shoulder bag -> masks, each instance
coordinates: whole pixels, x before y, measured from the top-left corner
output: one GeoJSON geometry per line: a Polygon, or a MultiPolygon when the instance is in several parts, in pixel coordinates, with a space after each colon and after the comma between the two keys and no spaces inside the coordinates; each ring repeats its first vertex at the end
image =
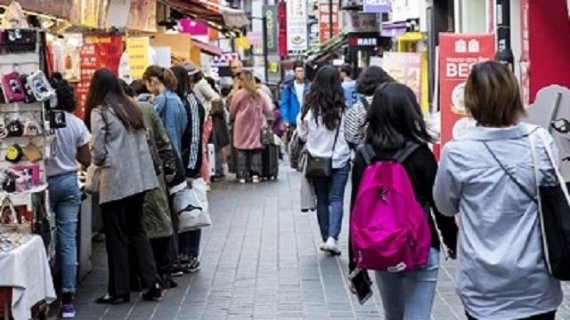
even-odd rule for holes
{"type": "MultiPolygon", "coordinates": [[[[102,168],[103,167],[92,164],[87,168],[86,177],[86,182],[84,186],[85,191],[90,194],[97,194],[100,189],[100,179],[102,168]]],[[[104,124],[107,126],[107,119],[105,113],[106,109],[101,109],[101,113],[104,124]]],[[[104,137],[105,145],[107,142],[107,132],[104,137]]],[[[103,160],[104,162],[108,152],[105,152],[105,156],[103,160]]]]}
{"type": "MultiPolygon", "coordinates": [[[[332,165],[334,153],[336,146],[342,122],[343,121],[339,121],[334,140],[331,157],[318,157],[311,155],[311,153],[307,151],[306,156],[306,161],[305,176],[308,178],[319,178],[330,177],[332,174],[332,165]]],[[[340,119],[342,120],[342,115],[340,119]]]]}

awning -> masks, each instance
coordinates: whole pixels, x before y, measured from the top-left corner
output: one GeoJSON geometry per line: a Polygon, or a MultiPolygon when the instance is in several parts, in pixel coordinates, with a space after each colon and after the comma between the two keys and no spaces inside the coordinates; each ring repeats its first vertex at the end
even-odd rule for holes
{"type": "Polygon", "coordinates": [[[230,29],[238,29],[243,27],[249,25],[250,21],[245,15],[243,11],[221,6],[220,5],[203,0],[159,0],[163,3],[169,6],[183,14],[202,21],[213,23],[223,28],[230,29]]]}
{"type": "Polygon", "coordinates": [[[223,53],[222,49],[213,45],[206,43],[196,39],[192,38],[192,45],[200,49],[203,53],[214,56],[221,56],[223,53]]]}
{"type": "Polygon", "coordinates": [[[347,44],[347,35],[343,33],[340,33],[322,44],[316,48],[306,52],[306,62],[313,61],[317,63],[321,63],[327,60],[335,54],[338,50],[342,49],[343,46],[347,44]]]}
{"type": "Polygon", "coordinates": [[[398,37],[402,35],[407,32],[408,24],[407,22],[391,22],[387,23],[383,23],[382,25],[381,36],[386,37],[398,37]]]}

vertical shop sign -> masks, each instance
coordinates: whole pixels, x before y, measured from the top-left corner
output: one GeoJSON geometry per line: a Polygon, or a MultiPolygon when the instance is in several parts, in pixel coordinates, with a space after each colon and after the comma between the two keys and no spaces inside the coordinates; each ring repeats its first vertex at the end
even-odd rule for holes
{"type": "Polygon", "coordinates": [[[466,81],[474,64],[494,59],[495,50],[495,42],[494,35],[490,34],[462,34],[440,33],[439,38],[440,47],[439,66],[439,75],[441,122],[441,143],[442,145],[454,138],[460,137],[466,133],[475,126],[474,120],[468,117],[464,102],[464,92],[466,81]]]}
{"type": "Polygon", "coordinates": [[[521,40],[522,46],[520,62],[521,82],[522,97],[524,106],[527,107],[530,105],[530,55],[529,12],[529,0],[520,0],[521,24],[521,40]]]}
{"type": "Polygon", "coordinates": [[[85,36],[83,42],[80,52],[80,60],[81,78],[76,88],[76,95],[78,99],[79,107],[76,113],[79,117],[83,118],[84,112],[84,103],[89,89],[89,85],[94,73],[99,69],[103,68],[107,68],[117,76],[120,60],[123,50],[122,36],[100,35],[94,36],[85,36]]]}
{"type": "Polygon", "coordinates": [[[333,1],[332,6],[330,4],[328,0],[319,0],[319,18],[318,16],[319,23],[319,37],[321,43],[325,42],[331,38],[330,33],[331,29],[330,24],[331,20],[330,13],[332,7],[332,38],[339,33],[339,6],[337,1],[333,1]]]}
{"type": "Polygon", "coordinates": [[[421,82],[422,76],[421,72],[422,68],[422,53],[408,53],[386,52],[383,58],[383,68],[397,81],[410,87],[416,96],[418,103],[422,102],[421,82]]]}
{"type": "Polygon", "coordinates": [[[148,65],[149,59],[149,37],[138,37],[136,38],[128,38],[126,42],[127,48],[127,52],[129,60],[129,64],[131,68],[133,79],[141,79],[143,74],[146,69],[148,65]]]}
{"type": "Polygon", "coordinates": [[[279,33],[278,37],[279,55],[283,57],[286,56],[288,52],[287,47],[287,17],[286,2],[279,2],[278,7],[278,21],[279,33]]]}
{"type": "Polygon", "coordinates": [[[289,0],[286,2],[287,14],[287,49],[289,54],[295,55],[299,55],[306,51],[308,47],[307,9],[307,0],[289,0]]]}
{"type": "Polygon", "coordinates": [[[265,38],[267,51],[269,54],[273,54],[278,53],[278,49],[279,49],[277,40],[278,36],[277,31],[277,10],[276,6],[272,5],[265,5],[263,9],[265,19],[266,27],[266,33],[265,38]]]}

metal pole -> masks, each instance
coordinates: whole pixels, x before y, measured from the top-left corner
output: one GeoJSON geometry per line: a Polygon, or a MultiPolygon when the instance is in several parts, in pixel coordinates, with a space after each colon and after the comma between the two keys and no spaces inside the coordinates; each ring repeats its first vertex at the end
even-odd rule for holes
{"type": "Polygon", "coordinates": [[[264,65],[265,65],[264,71],[265,83],[269,83],[268,78],[268,55],[267,34],[268,30],[267,25],[267,20],[268,22],[266,15],[264,15],[262,19],[263,23],[262,31],[263,33],[263,40],[264,38],[263,45],[263,46],[264,65]]]}
{"type": "Polygon", "coordinates": [[[497,26],[497,51],[495,57],[496,60],[508,65],[510,69],[514,71],[514,57],[511,46],[511,37],[510,30],[511,26],[510,7],[510,0],[497,0],[496,6],[497,26]]]}
{"type": "Polygon", "coordinates": [[[329,40],[332,39],[333,35],[333,0],[329,0],[329,40]]]}

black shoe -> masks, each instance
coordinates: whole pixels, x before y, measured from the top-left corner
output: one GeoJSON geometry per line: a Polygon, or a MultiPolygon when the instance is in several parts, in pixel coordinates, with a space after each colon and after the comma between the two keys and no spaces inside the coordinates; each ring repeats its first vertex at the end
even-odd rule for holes
{"type": "Polygon", "coordinates": [[[130,294],[126,294],[114,296],[107,294],[97,299],[96,302],[98,304],[107,304],[116,305],[130,302],[130,294]]]}
{"type": "Polygon", "coordinates": [[[143,294],[143,300],[148,301],[159,301],[162,297],[163,292],[163,288],[160,283],[159,281],[156,281],[147,292],[143,294]]]}
{"type": "Polygon", "coordinates": [[[194,273],[199,271],[201,267],[200,268],[200,263],[198,259],[196,258],[192,258],[189,263],[188,262],[187,269],[188,269],[190,273],[194,273]]]}
{"type": "Polygon", "coordinates": [[[179,285],[172,279],[172,275],[169,273],[164,274],[160,275],[162,286],[165,289],[170,289],[175,288],[179,285]]]}

